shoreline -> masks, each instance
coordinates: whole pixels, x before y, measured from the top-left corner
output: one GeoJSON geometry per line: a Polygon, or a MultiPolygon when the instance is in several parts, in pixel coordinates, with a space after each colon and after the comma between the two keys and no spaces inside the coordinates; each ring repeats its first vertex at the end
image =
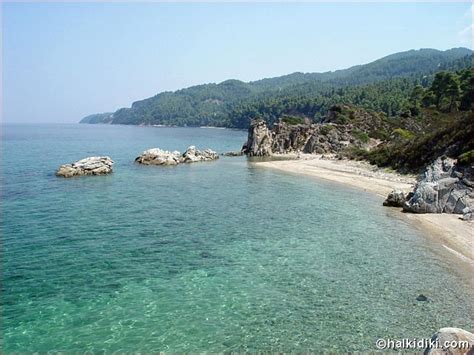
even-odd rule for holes
{"type": "MultiPolygon", "coordinates": [[[[155,124],[128,124],[120,123],[102,122],[96,123],[78,122],[68,123],[69,124],[74,124],[89,125],[93,126],[95,125],[100,126],[104,125],[117,126],[145,127],[158,128],[190,128],[213,129],[226,130],[239,131],[243,131],[247,132],[247,129],[241,128],[230,127],[218,126],[185,126],[177,125],[155,124]]],[[[25,124],[36,124],[35,122],[25,124]]],[[[52,124],[58,124],[53,122],[52,122],[52,124]]]]}
{"type": "MultiPolygon", "coordinates": [[[[289,160],[277,160],[252,163],[257,166],[294,174],[307,176],[357,188],[367,192],[375,194],[385,199],[392,190],[397,189],[406,192],[411,191],[416,181],[416,175],[404,175],[379,168],[362,161],[340,160],[331,159],[331,157],[325,158],[320,155],[294,155],[278,156],[289,160]]],[[[459,215],[451,214],[425,214],[403,213],[400,208],[392,207],[382,207],[382,199],[380,208],[388,208],[400,211],[399,217],[407,221],[428,238],[440,244],[447,250],[458,258],[474,266],[472,235],[474,225],[473,221],[463,221],[459,219],[459,215]]]]}

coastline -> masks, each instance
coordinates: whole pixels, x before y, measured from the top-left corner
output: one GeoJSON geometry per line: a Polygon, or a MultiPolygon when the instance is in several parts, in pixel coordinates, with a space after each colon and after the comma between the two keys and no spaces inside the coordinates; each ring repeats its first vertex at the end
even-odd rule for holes
{"type": "MultiPolygon", "coordinates": [[[[253,162],[256,166],[273,169],[289,173],[308,176],[358,188],[381,197],[381,203],[392,190],[397,189],[406,192],[411,191],[416,180],[415,175],[402,175],[398,173],[381,169],[373,166],[366,162],[357,161],[328,159],[320,155],[286,155],[287,160],[278,160],[259,162],[253,162]]],[[[459,215],[449,214],[425,214],[399,213],[399,217],[408,221],[430,239],[440,244],[458,258],[474,266],[472,235],[474,223],[460,220],[459,215]]],[[[383,207],[398,210],[402,210],[392,207],[383,207]]]]}

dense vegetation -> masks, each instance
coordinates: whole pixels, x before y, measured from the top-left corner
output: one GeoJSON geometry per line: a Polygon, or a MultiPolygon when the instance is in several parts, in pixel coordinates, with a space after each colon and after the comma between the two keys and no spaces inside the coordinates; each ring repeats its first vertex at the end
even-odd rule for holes
{"type": "Polygon", "coordinates": [[[81,123],[97,124],[98,123],[111,123],[112,121],[113,113],[101,113],[97,114],[93,114],[85,117],[81,120],[81,123]]]}
{"type": "Polygon", "coordinates": [[[400,115],[416,114],[424,106],[429,106],[434,103],[441,109],[449,108],[454,109],[452,100],[458,101],[456,86],[452,84],[452,77],[438,80],[451,88],[450,94],[439,97],[436,90],[426,91],[435,80],[435,74],[442,70],[451,72],[472,66],[472,52],[464,47],[445,51],[430,49],[415,50],[394,54],[370,63],[332,72],[320,73],[298,73],[246,83],[236,80],[228,80],[219,84],[206,84],[192,87],[174,92],[164,92],[150,98],[133,103],[131,108],[122,108],[112,114],[108,113],[88,116],[80,122],[85,123],[144,124],[158,124],[184,126],[219,126],[241,128],[247,128],[251,118],[259,117],[264,119],[270,124],[285,116],[298,117],[312,121],[320,121],[334,104],[352,104],[371,110],[383,112],[389,117],[400,115]]]}
{"type": "Polygon", "coordinates": [[[427,164],[442,155],[457,158],[461,164],[473,163],[474,155],[474,144],[472,128],[473,123],[472,106],[472,94],[473,74],[472,69],[465,69],[454,72],[446,71],[438,72],[430,86],[426,88],[419,86],[414,87],[410,96],[410,110],[398,117],[388,118],[383,116],[378,123],[372,117],[371,121],[375,128],[367,130],[369,137],[383,139],[382,143],[375,148],[369,151],[352,147],[347,149],[345,155],[350,158],[365,159],[377,165],[408,172],[418,171],[427,164]]]}

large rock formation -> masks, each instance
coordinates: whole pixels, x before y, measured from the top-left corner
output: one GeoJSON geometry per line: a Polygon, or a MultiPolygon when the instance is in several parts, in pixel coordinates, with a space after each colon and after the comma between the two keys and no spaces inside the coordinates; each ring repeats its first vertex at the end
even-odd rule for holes
{"type": "Polygon", "coordinates": [[[249,156],[268,156],[274,154],[283,154],[301,152],[312,154],[338,153],[350,146],[366,149],[378,144],[375,139],[369,138],[367,132],[371,132],[381,125],[375,118],[372,120],[372,115],[368,118],[358,112],[351,111],[354,117],[345,121],[340,116],[340,114],[330,111],[327,118],[321,123],[302,123],[294,124],[286,122],[284,119],[274,124],[270,131],[263,120],[253,120],[249,128],[248,140],[241,150],[249,156]],[[372,126],[367,124],[365,121],[377,121],[372,126]]]}
{"type": "Polygon", "coordinates": [[[145,151],[139,156],[134,160],[138,163],[146,165],[177,165],[181,163],[186,163],[215,160],[219,158],[218,153],[209,149],[203,150],[204,151],[199,150],[194,146],[189,146],[186,151],[182,154],[178,151],[171,152],[162,150],[158,148],[153,148],[145,151]]]}
{"type": "Polygon", "coordinates": [[[261,120],[252,120],[248,132],[248,139],[242,148],[242,150],[246,155],[251,156],[268,156],[272,155],[272,146],[273,140],[272,135],[266,125],[265,121],[261,120]]]}
{"type": "Polygon", "coordinates": [[[302,152],[315,154],[336,153],[351,145],[361,148],[365,147],[365,143],[354,137],[351,133],[353,127],[349,125],[349,126],[333,124],[320,124],[315,126],[315,130],[305,144],[302,152]]]}
{"type": "Polygon", "coordinates": [[[104,156],[102,157],[88,157],[75,162],[70,164],[61,165],[57,171],[56,176],[64,177],[67,178],[76,176],[89,175],[103,175],[107,174],[112,173],[114,161],[108,156],[104,156]]]}
{"type": "Polygon", "coordinates": [[[195,146],[191,146],[187,148],[187,149],[184,154],[183,152],[182,158],[183,162],[187,163],[194,162],[206,161],[215,160],[219,158],[219,154],[215,152],[210,149],[202,150],[204,151],[197,150],[195,146]]]}
{"type": "Polygon", "coordinates": [[[417,213],[444,213],[469,214],[473,205],[473,193],[472,166],[464,167],[457,166],[455,160],[444,157],[440,157],[427,167],[426,170],[416,185],[412,197],[402,206],[405,211],[417,213]]]}
{"type": "Polygon", "coordinates": [[[424,350],[424,355],[455,355],[474,354],[474,334],[459,328],[442,328],[432,336],[430,345],[424,350]]]}
{"type": "Polygon", "coordinates": [[[135,160],[135,162],[146,165],[176,165],[180,163],[182,158],[180,152],[176,151],[171,152],[169,151],[162,150],[159,148],[153,148],[145,151],[139,156],[135,160]]]}

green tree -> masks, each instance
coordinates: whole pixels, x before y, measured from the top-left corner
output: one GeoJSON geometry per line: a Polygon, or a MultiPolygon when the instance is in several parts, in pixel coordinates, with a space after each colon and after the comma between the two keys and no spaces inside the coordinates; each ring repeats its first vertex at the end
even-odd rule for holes
{"type": "Polygon", "coordinates": [[[459,98],[461,94],[460,84],[458,76],[452,73],[446,73],[445,78],[446,91],[446,95],[449,99],[449,111],[451,112],[457,109],[457,101],[459,98]]]}
{"type": "Polygon", "coordinates": [[[410,100],[411,108],[410,107],[411,114],[417,116],[420,112],[420,107],[422,103],[422,100],[424,96],[425,92],[424,88],[420,85],[416,85],[413,89],[410,96],[410,100]]]}
{"type": "Polygon", "coordinates": [[[435,76],[431,86],[431,91],[432,91],[434,95],[435,103],[437,109],[440,109],[440,105],[443,98],[445,94],[447,86],[446,83],[446,73],[444,72],[438,72],[435,76]]]}
{"type": "Polygon", "coordinates": [[[431,106],[435,101],[435,95],[432,90],[427,90],[424,95],[422,99],[422,106],[426,108],[431,106]]]}
{"type": "Polygon", "coordinates": [[[460,80],[461,97],[460,104],[460,110],[464,111],[471,110],[473,91],[472,89],[474,84],[473,80],[472,69],[466,69],[461,71],[459,76],[460,80]]]}

